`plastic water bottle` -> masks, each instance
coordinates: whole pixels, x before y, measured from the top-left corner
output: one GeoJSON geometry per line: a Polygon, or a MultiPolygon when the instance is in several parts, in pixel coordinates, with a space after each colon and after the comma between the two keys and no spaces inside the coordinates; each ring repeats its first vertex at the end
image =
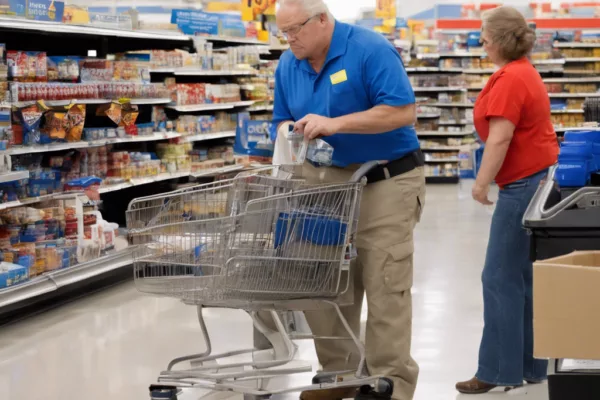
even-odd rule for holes
{"type": "Polygon", "coordinates": [[[334,149],[331,145],[324,141],[320,139],[316,139],[309,142],[307,153],[307,158],[314,163],[320,166],[332,166],[332,158],[334,149]]]}

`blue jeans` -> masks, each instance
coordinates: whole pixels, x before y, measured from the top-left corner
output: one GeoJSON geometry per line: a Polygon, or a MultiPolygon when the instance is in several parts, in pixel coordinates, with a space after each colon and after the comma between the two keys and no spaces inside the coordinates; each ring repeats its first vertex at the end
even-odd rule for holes
{"type": "Polygon", "coordinates": [[[523,384],[523,380],[540,381],[547,378],[547,361],[533,359],[533,302],[532,294],[533,268],[529,258],[530,243],[528,235],[522,224],[524,214],[541,181],[548,172],[544,171],[513,183],[500,190],[499,197],[493,216],[485,264],[482,275],[485,324],[479,354],[479,366],[476,376],[480,381],[501,386],[514,386],[523,384]]]}

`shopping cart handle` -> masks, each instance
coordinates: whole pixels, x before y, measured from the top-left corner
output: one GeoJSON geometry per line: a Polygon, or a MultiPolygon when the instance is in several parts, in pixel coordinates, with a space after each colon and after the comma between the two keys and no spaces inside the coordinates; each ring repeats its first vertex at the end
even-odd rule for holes
{"type": "Polygon", "coordinates": [[[375,168],[385,163],[381,161],[369,161],[361,166],[352,176],[350,179],[350,183],[356,183],[360,182],[363,177],[364,177],[375,168]]]}

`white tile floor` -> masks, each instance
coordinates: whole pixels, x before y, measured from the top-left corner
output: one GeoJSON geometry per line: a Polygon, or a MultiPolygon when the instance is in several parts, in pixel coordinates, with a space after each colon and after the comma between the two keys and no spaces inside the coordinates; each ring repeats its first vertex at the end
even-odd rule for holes
{"type": "MultiPolygon", "coordinates": [[[[131,282],[105,291],[46,313],[0,329],[0,398],[10,400],[127,400],[148,399],[147,388],[171,358],[203,350],[194,309],[172,300],[142,296],[137,293],[131,282]]],[[[421,366],[421,374],[415,400],[471,399],[455,393],[454,384],[457,380],[469,379],[475,371],[482,324],[480,277],[488,233],[490,211],[473,203],[470,198],[468,187],[448,186],[429,186],[426,212],[416,234],[416,251],[414,297],[414,356],[421,366]]],[[[252,344],[250,321],[240,311],[211,309],[207,314],[208,329],[215,337],[214,348],[219,351],[252,344]]],[[[481,400],[503,398],[547,400],[546,387],[541,385],[512,391],[507,394],[499,392],[474,397],[481,400]]],[[[303,355],[315,359],[310,345],[302,351],[303,355]]],[[[198,393],[186,393],[181,400],[198,399],[198,393]]]]}

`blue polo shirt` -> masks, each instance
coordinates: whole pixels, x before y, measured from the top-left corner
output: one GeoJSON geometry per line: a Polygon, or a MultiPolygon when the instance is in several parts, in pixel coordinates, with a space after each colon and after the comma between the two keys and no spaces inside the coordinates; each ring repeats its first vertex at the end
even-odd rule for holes
{"type": "MultiPolygon", "coordinates": [[[[316,114],[332,118],[365,111],[378,105],[402,106],[416,103],[414,94],[399,54],[390,42],[380,34],[363,28],[336,21],[331,44],[326,61],[321,71],[318,75],[306,60],[297,60],[290,50],[282,55],[276,72],[274,114],[275,125],[288,120],[298,121],[308,114],[316,114]]],[[[348,134],[340,133],[324,138],[334,149],[333,164],[339,167],[375,160],[395,160],[419,148],[419,143],[414,126],[407,126],[389,132],[378,134],[348,134]]]]}

